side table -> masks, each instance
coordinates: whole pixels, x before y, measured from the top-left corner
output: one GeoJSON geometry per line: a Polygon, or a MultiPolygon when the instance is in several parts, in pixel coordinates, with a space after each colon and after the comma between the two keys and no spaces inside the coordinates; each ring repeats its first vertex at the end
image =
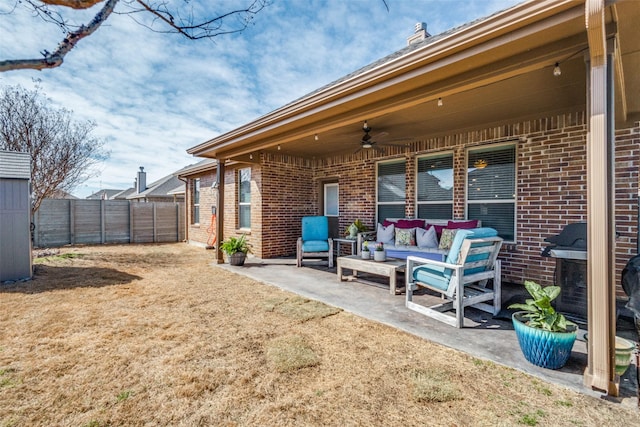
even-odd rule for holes
{"type": "Polygon", "coordinates": [[[350,255],[356,255],[356,249],[357,239],[337,238],[333,238],[333,242],[337,243],[336,244],[336,254],[337,256],[341,256],[341,251],[340,253],[341,245],[350,245],[351,253],[350,255]]]}

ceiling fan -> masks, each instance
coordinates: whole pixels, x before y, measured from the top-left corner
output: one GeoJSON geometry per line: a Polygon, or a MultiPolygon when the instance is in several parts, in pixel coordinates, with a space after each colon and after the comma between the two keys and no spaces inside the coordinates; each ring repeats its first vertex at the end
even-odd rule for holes
{"type": "Polygon", "coordinates": [[[367,121],[365,120],[363,127],[364,134],[361,139],[361,145],[360,149],[355,152],[359,151],[362,149],[374,149],[381,150],[374,145],[378,142],[375,140],[381,138],[389,134],[387,132],[383,132],[376,134],[375,139],[370,133],[373,129],[369,127],[367,121]]]}

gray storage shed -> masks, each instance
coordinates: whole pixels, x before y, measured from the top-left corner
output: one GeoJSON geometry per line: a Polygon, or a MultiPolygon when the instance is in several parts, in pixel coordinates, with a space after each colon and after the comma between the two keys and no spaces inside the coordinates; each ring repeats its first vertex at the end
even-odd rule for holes
{"type": "Polygon", "coordinates": [[[11,152],[0,150],[0,282],[28,279],[32,277],[32,263],[30,227],[31,219],[30,192],[30,155],[26,153],[11,152]]]}

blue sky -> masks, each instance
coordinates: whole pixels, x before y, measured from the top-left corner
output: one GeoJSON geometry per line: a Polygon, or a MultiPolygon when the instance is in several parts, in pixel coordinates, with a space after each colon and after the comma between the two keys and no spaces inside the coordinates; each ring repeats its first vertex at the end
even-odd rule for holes
{"type": "MultiPolygon", "coordinates": [[[[97,32],[82,41],[66,57],[62,67],[40,71],[23,70],[0,73],[0,86],[19,84],[30,89],[34,87],[33,79],[40,79],[42,89],[55,105],[73,110],[75,119],[96,121],[95,135],[105,139],[111,157],[97,166],[96,175],[71,192],[80,198],[102,189],[124,189],[132,186],[138,167],[144,165],[149,183],[200,160],[187,154],[187,149],[248,122],[403,47],[417,22],[427,22],[427,31],[433,35],[517,4],[521,0],[387,0],[388,12],[382,0],[273,0],[271,4],[256,16],[251,26],[242,33],[218,37],[212,40],[189,41],[176,35],[155,33],[137,24],[127,16],[113,14],[97,32]]],[[[47,24],[18,8],[14,13],[6,14],[14,2],[6,0],[0,4],[0,59],[35,58],[43,50],[53,51],[63,35],[57,27],[47,24]]],[[[241,0],[217,1],[199,0],[198,5],[216,5],[223,11],[246,2],[241,0]]],[[[92,13],[78,14],[80,22],[87,22],[92,13]]]]}

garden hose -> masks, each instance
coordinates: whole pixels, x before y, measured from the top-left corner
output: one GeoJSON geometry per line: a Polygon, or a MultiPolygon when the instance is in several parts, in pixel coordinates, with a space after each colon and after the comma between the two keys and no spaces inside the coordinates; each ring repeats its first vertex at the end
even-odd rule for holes
{"type": "Polygon", "coordinates": [[[215,244],[217,239],[216,231],[217,221],[216,214],[212,214],[211,221],[209,228],[207,228],[208,237],[207,241],[207,245],[210,247],[214,247],[215,244]]]}

